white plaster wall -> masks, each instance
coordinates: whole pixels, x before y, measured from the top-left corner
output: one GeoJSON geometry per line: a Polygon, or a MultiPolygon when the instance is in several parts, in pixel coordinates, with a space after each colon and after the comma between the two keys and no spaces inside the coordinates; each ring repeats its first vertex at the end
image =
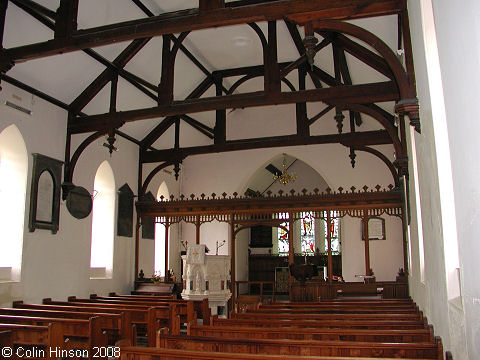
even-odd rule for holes
{"type": "MultiPolygon", "coordinates": [[[[26,143],[29,159],[29,168],[25,209],[26,213],[24,226],[23,256],[21,281],[16,283],[0,283],[0,306],[11,306],[12,300],[23,300],[29,302],[40,302],[45,296],[64,300],[68,295],[86,296],[94,292],[104,295],[110,291],[125,293],[130,291],[133,284],[134,246],[134,239],[115,236],[113,275],[113,279],[90,280],[89,268],[90,262],[91,215],[81,220],[75,219],[69,214],[63,200],[60,206],[60,229],[54,236],[49,230],[40,230],[30,233],[28,229],[28,212],[30,201],[30,194],[32,163],[32,153],[39,153],[64,161],[66,122],[66,112],[29,94],[2,82],[1,99],[11,101],[33,110],[33,116],[28,116],[4,106],[0,106],[0,131],[13,123],[18,127],[26,143]]],[[[104,159],[108,160],[113,169],[117,188],[127,181],[132,189],[136,181],[136,171],[131,172],[138,162],[138,156],[134,145],[118,138],[119,151],[110,158],[100,139],[90,146],[81,157],[77,165],[74,176],[74,183],[92,191],[94,178],[97,168],[104,159]]]]}
{"type": "MultiPolygon", "coordinates": [[[[348,190],[352,185],[359,189],[365,185],[371,188],[378,184],[385,187],[393,182],[390,172],[380,160],[368,154],[357,152],[357,161],[356,168],[352,169],[348,155],[350,150],[340,145],[329,144],[325,145],[300,146],[268,149],[240,151],[218,154],[201,155],[189,157],[183,161],[182,184],[181,192],[187,196],[193,193],[198,196],[203,192],[209,197],[212,193],[219,194],[225,192],[230,195],[234,192],[243,194],[253,174],[276,156],[284,152],[301,160],[310,166],[324,178],[329,186],[335,190],[340,186],[348,190]]],[[[381,260],[378,265],[379,279],[394,280],[399,267],[403,267],[403,250],[397,252],[397,243],[393,241],[387,245],[393,245],[388,250],[395,259],[389,263],[390,268],[386,265],[387,261],[381,260]]],[[[212,228],[209,223],[201,226],[201,242],[214,249],[216,239],[222,231],[227,237],[229,233],[228,224],[212,228]]],[[[274,127],[282,127],[282,121],[292,120],[281,117],[275,118],[275,112],[270,109],[257,109],[256,118],[270,117],[277,120],[274,127]]],[[[350,256],[348,246],[343,248],[351,264],[361,262],[364,270],[364,263],[363,250],[359,259],[356,248],[350,256]]],[[[189,241],[195,241],[195,227],[183,227],[183,237],[189,241]]],[[[253,135],[234,123],[235,137],[249,137],[253,135]]],[[[313,187],[307,185],[302,178],[302,173],[297,171],[299,190],[305,187],[312,192],[313,187]]],[[[241,260],[237,266],[237,274],[239,278],[245,276],[249,269],[240,269],[241,260]]],[[[392,223],[390,233],[398,232],[398,236],[401,237],[401,227],[392,223]]],[[[346,237],[353,236],[357,239],[360,227],[346,233],[346,237]]],[[[237,252],[242,243],[237,238],[237,252]]],[[[283,191],[289,191],[293,187],[289,185],[283,191]]],[[[237,121],[241,111],[234,115],[237,121]]],[[[351,265],[355,267],[350,272],[355,273],[357,265],[351,265]]],[[[245,238],[245,250],[248,243],[249,239],[245,238]]],[[[378,251],[374,245],[373,251],[378,251]]],[[[230,124],[227,118],[227,126],[230,124]]]]}
{"type": "MultiPolygon", "coordinates": [[[[479,182],[480,178],[480,164],[478,160],[478,136],[480,125],[477,120],[480,77],[480,28],[478,22],[480,14],[480,3],[475,0],[465,0],[460,7],[448,1],[442,0],[433,0],[433,6],[437,35],[441,72],[444,88],[446,114],[450,146],[458,237],[463,298],[463,309],[465,320],[466,354],[469,359],[480,359],[480,268],[479,264],[480,252],[478,237],[480,230],[480,220],[479,216],[480,200],[479,182]]],[[[462,312],[450,311],[452,328],[462,324],[462,312]]],[[[459,338],[454,340],[461,343],[459,338]]]]}
{"type": "Polygon", "coordinates": [[[434,117],[431,104],[434,89],[430,89],[428,83],[426,54],[423,37],[420,2],[409,0],[409,9],[417,83],[417,88],[421,111],[422,135],[415,135],[417,151],[421,205],[415,203],[415,191],[412,178],[410,185],[410,198],[412,206],[411,237],[411,250],[410,293],[433,325],[436,333],[441,336],[446,350],[451,350],[455,359],[476,359],[480,357],[480,290],[478,258],[480,254],[477,237],[480,223],[477,216],[479,205],[478,187],[479,165],[475,158],[478,149],[476,107],[478,100],[480,73],[478,65],[480,61],[478,17],[480,13],[480,2],[469,0],[462,2],[462,7],[444,0],[432,0],[445,105],[453,180],[455,203],[449,206],[455,208],[463,299],[459,301],[448,301],[445,257],[452,256],[452,252],[445,249],[444,243],[452,240],[450,236],[444,239],[443,221],[454,221],[453,218],[442,220],[442,211],[452,211],[441,206],[438,166],[450,165],[445,156],[437,158],[434,123],[443,119],[434,117]],[[421,280],[418,244],[418,233],[416,209],[421,206],[425,257],[425,282],[421,280]]]}
{"type": "MultiPolygon", "coordinates": [[[[374,272],[377,281],[395,281],[399,269],[404,267],[403,262],[403,251],[401,227],[401,219],[388,216],[382,216],[385,220],[385,228],[386,240],[373,240],[369,241],[370,258],[370,266],[374,272]]],[[[342,274],[345,281],[364,282],[361,278],[355,277],[355,275],[365,275],[365,245],[362,239],[362,224],[360,219],[348,217],[343,218],[341,222],[342,274]]]]}

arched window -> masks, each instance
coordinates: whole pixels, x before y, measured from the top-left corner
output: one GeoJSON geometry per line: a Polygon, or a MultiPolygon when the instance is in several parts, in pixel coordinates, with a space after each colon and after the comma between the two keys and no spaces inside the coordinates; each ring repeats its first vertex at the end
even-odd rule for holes
{"type": "MultiPolygon", "coordinates": [[[[165,276],[165,267],[169,263],[165,264],[166,257],[165,256],[165,242],[166,240],[165,225],[156,222],[155,227],[155,257],[154,268],[155,274],[161,276],[165,276]]],[[[169,199],[169,194],[168,187],[164,181],[160,186],[157,193],[157,199],[159,202],[162,198],[165,199],[169,199]]]]}
{"type": "MultiPolygon", "coordinates": [[[[339,218],[332,217],[331,220],[330,227],[331,241],[331,245],[332,255],[339,255],[341,251],[340,244],[339,218]]],[[[328,230],[326,224],[326,220],[325,222],[325,230],[324,234],[325,240],[325,253],[329,252],[328,251],[328,245],[327,232],[328,230]]],[[[332,216],[335,215],[331,211],[332,216]]]]}
{"type": "Polygon", "coordinates": [[[278,228],[278,254],[281,256],[288,256],[289,252],[289,236],[288,232],[289,228],[289,214],[287,213],[280,213],[279,216],[280,219],[286,219],[288,220],[284,222],[279,225],[283,226],[278,228]]]}
{"type": "Polygon", "coordinates": [[[18,128],[14,125],[10,125],[0,133],[0,280],[20,281],[24,224],[25,208],[26,187],[28,170],[28,156],[24,140],[18,128]]]}
{"type": "Polygon", "coordinates": [[[112,277],[113,265],[114,235],[115,196],[115,182],[113,172],[108,162],[104,161],[99,167],[96,173],[94,183],[94,196],[92,214],[92,232],[91,255],[91,278],[97,278],[112,277]]]}
{"type": "Polygon", "coordinates": [[[302,254],[307,255],[314,255],[315,251],[315,220],[312,212],[303,212],[301,218],[301,246],[302,254]]]}

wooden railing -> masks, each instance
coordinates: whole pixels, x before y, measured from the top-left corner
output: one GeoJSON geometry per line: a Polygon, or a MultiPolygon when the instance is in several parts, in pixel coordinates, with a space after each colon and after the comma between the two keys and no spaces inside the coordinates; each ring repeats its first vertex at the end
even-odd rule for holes
{"type": "Polygon", "coordinates": [[[265,288],[263,287],[267,286],[271,287],[272,291],[271,296],[271,300],[274,301],[275,299],[275,282],[271,281],[237,281],[235,282],[236,290],[236,294],[238,295],[240,294],[239,289],[241,284],[247,284],[247,287],[248,291],[246,295],[252,295],[252,285],[259,285],[260,289],[260,295],[259,293],[260,299],[263,303],[264,297],[264,293],[265,288]]]}

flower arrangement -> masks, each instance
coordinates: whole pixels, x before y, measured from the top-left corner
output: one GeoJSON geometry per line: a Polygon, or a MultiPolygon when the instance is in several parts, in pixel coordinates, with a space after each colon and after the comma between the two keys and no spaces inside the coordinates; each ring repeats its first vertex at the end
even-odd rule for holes
{"type": "Polygon", "coordinates": [[[156,273],[155,271],[153,275],[152,273],[151,279],[152,283],[156,284],[162,282],[163,278],[161,275],[161,274],[158,270],[156,273]]]}

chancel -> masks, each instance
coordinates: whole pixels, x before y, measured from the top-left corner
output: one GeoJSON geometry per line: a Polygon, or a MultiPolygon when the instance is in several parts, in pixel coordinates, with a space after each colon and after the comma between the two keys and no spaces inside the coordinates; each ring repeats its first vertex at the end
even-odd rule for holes
{"type": "Polygon", "coordinates": [[[146,360],[165,356],[177,359],[248,359],[297,358],[299,353],[312,359],[345,357],[357,358],[480,359],[478,335],[480,314],[478,187],[479,180],[477,107],[480,79],[477,18],[480,3],[471,0],[461,6],[441,0],[103,0],[1,0],[0,13],[0,347],[73,350],[95,356],[93,349],[110,349],[97,357],[146,360]]]}

